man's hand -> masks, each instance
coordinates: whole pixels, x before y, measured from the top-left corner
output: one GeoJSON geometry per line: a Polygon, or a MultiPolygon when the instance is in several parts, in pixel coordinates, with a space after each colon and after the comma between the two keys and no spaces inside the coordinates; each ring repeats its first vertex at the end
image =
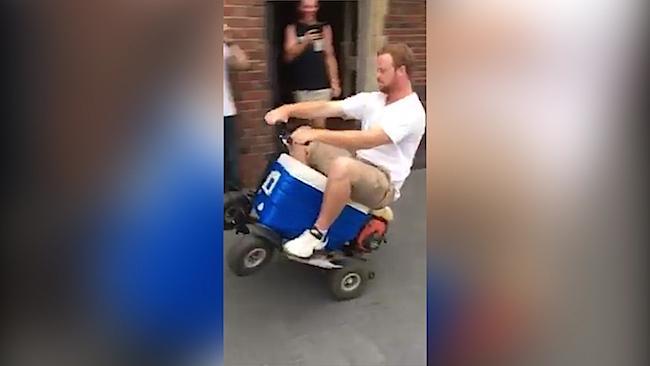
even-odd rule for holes
{"type": "Polygon", "coordinates": [[[264,118],[267,124],[271,125],[275,125],[278,122],[287,122],[289,118],[289,115],[287,109],[286,111],[286,106],[282,106],[268,112],[265,116],[264,118]]]}
{"type": "Polygon", "coordinates": [[[233,39],[232,31],[230,27],[226,24],[224,24],[223,27],[223,37],[224,43],[228,44],[232,43],[233,39]]]}
{"type": "Polygon", "coordinates": [[[307,126],[302,126],[294,131],[291,136],[292,142],[294,144],[302,145],[306,145],[312,141],[316,140],[317,136],[320,131],[316,129],[312,129],[311,127],[307,126]]]}

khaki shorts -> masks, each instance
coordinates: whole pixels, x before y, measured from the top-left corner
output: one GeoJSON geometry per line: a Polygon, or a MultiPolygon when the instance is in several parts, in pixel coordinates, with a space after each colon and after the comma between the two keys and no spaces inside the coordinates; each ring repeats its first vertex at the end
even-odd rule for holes
{"type": "Polygon", "coordinates": [[[332,90],[328,88],[324,89],[316,90],[302,90],[294,91],[293,95],[296,102],[317,101],[331,101],[331,96],[332,90]]]}
{"type": "Polygon", "coordinates": [[[317,170],[327,176],[332,162],[339,157],[346,157],[351,158],[350,164],[353,164],[351,180],[352,185],[351,198],[354,201],[373,209],[377,209],[385,207],[394,201],[395,191],[390,179],[390,175],[388,171],[367,161],[355,157],[353,153],[344,149],[330,145],[315,141],[310,144],[308,148],[307,162],[309,166],[317,170]]]}

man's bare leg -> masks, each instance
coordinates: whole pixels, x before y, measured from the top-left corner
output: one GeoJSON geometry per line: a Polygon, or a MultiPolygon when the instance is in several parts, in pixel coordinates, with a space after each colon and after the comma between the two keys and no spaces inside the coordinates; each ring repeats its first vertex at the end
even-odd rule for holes
{"type": "Polygon", "coordinates": [[[289,151],[290,155],[304,164],[307,165],[307,162],[309,146],[304,145],[292,144],[289,149],[289,151]]]}
{"type": "Polygon", "coordinates": [[[305,231],[302,235],[284,244],[284,250],[288,253],[295,256],[305,258],[313,255],[314,251],[324,248],[327,242],[327,237],[326,233],[334,221],[342,211],[350,197],[351,191],[351,169],[353,160],[349,158],[339,157],[332,161],[329,170],[323,201],[319,215],[313,228],[305,231]]]}
{"type": "Polygon", "coordinates": [[[350,199],[351,191],[351,185],[350,170],[353,159],[345,157],[340,157],[333,161],[331,165],[325,189],[323,201],[319,215],[314,226],[321,232],[328,230],[329,228],[343,210],[345,206],[350,199]]]}
{"type": "MultiPolygon", "coordinates": [[[[351,180],[353,159],[346,157],[339,157],[332,161],[329,169],[326,186],[319,216],[314,226],[321,231],[327,231],[342,211],[349,200],[351,195],[351,180]]],[[[304,164],[307,164],[307,160],[309,152],[309,146],[293,144],[290,148],[290,155],[304,164]]],[[[309,127],[299,127],[303,129],[309,127]]]]}

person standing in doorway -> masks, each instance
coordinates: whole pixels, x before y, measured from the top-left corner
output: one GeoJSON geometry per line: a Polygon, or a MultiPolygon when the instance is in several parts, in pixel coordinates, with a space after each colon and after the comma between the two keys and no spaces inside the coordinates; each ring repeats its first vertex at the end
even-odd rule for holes
{"type": "MultiPolygon", "coordinates": [[[[341,90],[336,57],[333,45],[333,33],[330,25],[319,21],[317,17],[319,6],[319,0],[301,0],[298,7],[299,19],[295,24],[290,24],[285,28],[284,47],[284,60],[291,65],[293,95],[295,102],[314,101],[328,101],[341,95],[341,90]]],[[[325,128],[326,119],[322,118],[312,119],[312,127],[319,128],[325,128]]]]}
{"type": "Polygon", "coordinates": [[[238,162],[239,150],[236,126],[236,109],[229,80],[229,70],[246,70],[250,68],[250,61],[245,53],[233,40],[230,28],[224,23],[224,42],[223,46],[224,64],[224,164],[225,182],[224,186],[226,191],[239,190],[241,187],[238,162]]]}

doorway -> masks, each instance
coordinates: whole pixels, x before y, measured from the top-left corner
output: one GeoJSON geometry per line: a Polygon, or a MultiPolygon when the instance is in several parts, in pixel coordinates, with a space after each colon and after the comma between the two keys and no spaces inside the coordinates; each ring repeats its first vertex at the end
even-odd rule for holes
{"type": "MultiPolygon", "coordinates": [[[[358,4],[357,0],[330,1],[320,0],[319,20],[331,25],[334,36],[334,45],[342,88],[341,98],[356,94],[357,62],[358,4]]],[[[268,47],[268,67],[274,107],[283,104],[293,102],[292,92],[289,84],[288,69],[287,65],[282,58],[285,26],[298,20],[297,9],[299,1],[279,1],[269,0],[266,4],[266,23],[268,47]]]]}

